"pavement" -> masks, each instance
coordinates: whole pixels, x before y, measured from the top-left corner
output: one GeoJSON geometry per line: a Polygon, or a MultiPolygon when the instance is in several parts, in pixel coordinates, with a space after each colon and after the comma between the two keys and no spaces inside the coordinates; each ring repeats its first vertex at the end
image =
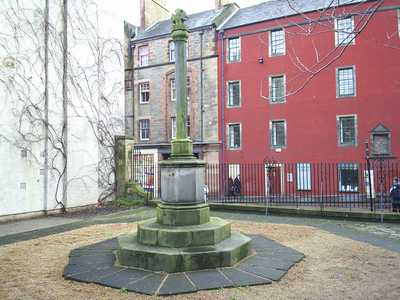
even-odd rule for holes
{"type": "MultiPolygon", "coordinates": [[[[312,218],[296,217],[274,216],[267,216],[262,214],[212,211],[211,215],[233,220],[237,220],[266,223],[286,224],[312,226],[332,233],[359,241],[368,243],[391,251],[400,252],[400,224],[386,223],[361,222],[332,219],[312,218]]],[[[155,217],[155,208],[143,207],[105,215],[81,218],[59,217],[47,217],[2,224],[0,224],[0,246],[7,244],[25,240],[33,239],[98,224],[105,224],[135,222],[155,217]]]]}
{"type": "Polygon", "coordinates": [[[76,222],[81,221],[81,219],[75,218],[68,218],[52,217],[44,217],[27,220],[23,220],[0,224],[0,237],[21,233],[53,227],[72,223],[76,222]]]}

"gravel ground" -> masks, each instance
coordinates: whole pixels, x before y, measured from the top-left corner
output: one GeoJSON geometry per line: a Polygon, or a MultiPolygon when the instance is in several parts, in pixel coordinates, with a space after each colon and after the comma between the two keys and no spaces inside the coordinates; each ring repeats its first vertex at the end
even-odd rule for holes
{"type": "MultiPolygon", "coordinates": [[[[169,297],[167,299],[209,299],[213,300],[271,299],[400,299],[400,254],[332,234],[312,227],[281,224],[266,224],[240,221],[235,221],[232,229],[250,234],[261,234],[304,253],[306,258],[291,269],[281,281],[269,285],[244,288],[235,288],[196,292],[198,293],[169,297]]],[[[0,299],[158,299],[154,297],[125,292],[92,284],[86,284],[65,280],[62,276],[63,268],[67,263],[69,250],[122,234],[136,230],[136,224],[117,224],[97,225],[27,241],[20,242],[0,247],[0,299]]]]}

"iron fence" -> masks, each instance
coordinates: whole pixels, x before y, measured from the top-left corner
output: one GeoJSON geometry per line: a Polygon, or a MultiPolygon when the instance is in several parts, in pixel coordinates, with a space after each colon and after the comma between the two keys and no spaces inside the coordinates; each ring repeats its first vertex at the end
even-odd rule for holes
{"type": "Polygon", "coordinates": [[[208,190],[208,201],[212,202],[229,203],[258,204],[301,207],[302,206],[313,206],[323,209],[336,208],[351,209],[355,208],[373,210],[390,210],[392,205],[389,193],[394,178],[400,176],[400,164],[396,161],[375,160],[370,162],[370,167],[362,163],[293,163],[271,162],[259,164],[208,164],[206,168],[206,183],[208,190]]]}
{"type": "Polygon", "coordinates": [[[130,180],[137,183],[153,198],[159,198],[160,192],[159,184],[160,180],[160,175],[157,161],[155,156],[151,153],[147,153],[135,147],[133,147],[131,155],[130,174],[130,180]]]}
{"type": "MultiPolygon", "coordinates": [[[[376,211],[392,209],[392,201],[389,194],[393,179],[400,176],[400,161],[379,159],[369,161],[369,168],[367,163],[309,163],[297,162],[293,163],[277,162],[227,164],[223,163],[206,165],[205,174],[205,191],[207,191],[207,201],[221,203],[262,204],[273,206],[307,207],[317,207],[321,209],[344,209],[349,210],[356,209],[376,211]]],[[[154,198],[159,198],[161,194],[160,174],[157,160],[153,154],[147,154],[135,148],[132,152],[131,167],[131,180],[137,182],[154,198]]]]}

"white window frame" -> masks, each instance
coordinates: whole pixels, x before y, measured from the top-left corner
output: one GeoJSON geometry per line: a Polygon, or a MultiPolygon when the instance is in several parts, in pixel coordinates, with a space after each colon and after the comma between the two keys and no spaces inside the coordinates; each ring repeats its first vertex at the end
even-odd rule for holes
{"type": "MultiPolygon", "coordinates": [[[[174,102],[176,101],[176,82],[175,77],[171,78],[170,79],[170,85],[169,83],[170,91],[170,99],[173,103],[174,102]],[[175,93],[172,92],[175,91],[175,93]],[[174,96],[175,94],[175,97],[172,96],[174,96]]],[[[191,84],[190,78],[191,77],[187,76],[187,82],[186,80],[187,86],[187,101],[191,100],[190,99],[191,87],[190,83],[191,84]]]]}
{"type": "Polygon", "coordinates": [[[241,90],[241,81],[239,80],[232,80],[227,82],[227,107],[230,108],[240,107],[241,105],[242,99],[241,90]],[[230,88],[231,84],[235,84],[233,83],[238,83],[239,85],[239,103],[236,105],[230,104],[231,102],[231,95],[230,88]]]}
{"type": "Polygon", "coordinates": [[[187,76],[186,84],[187,90],[187,101],[191,100],[190,99],[191,87],[191,83],[190,78],[191,77],[187,76]]]}
{"type": "Polygon", "coordinates": [[[310,163],[297,163],[296,166],[296,187],[298,191],[310,191],[312,190],[311,165],[310,163]]]}
{"type": "Polygon", "coordinates": [[[400,38],[400,8],[398,9],[397,10],[397,16],[398,30],[398,34],[400,38]]]}
{"type": "Polygon", "coordinates": [[[345,66],[336,68],[336,98],[338,99],[345,98],[356,97],[357,93],[357,89],[356,72],[356,68],[353,64],[352,66],[345,66]],[[341,70],[345,70],[348,69],[352,69],[353,74],[353,93],[351,94],[344,95],[340,95],[340,82],[339,75],[341,70]]]}
{"type": "Polygon", "coordinates": [[[347,115],[340,115],[336,116],[337,128],[337,136],[338,146],[343,147],[356,147],[358,144],[358,122],[357,115],[355,114],[351,114],[347,115]],[[344,143],[343,140],[343,136],[341,119],[344,118],[348,118],[353,116],[354,120],[354,143],[344,143]]]}
{"type": "Polygon", "coordinates": [[[282,56],[286,55],[286,34],[284,29],[282,28],[278,29],[276,29],[269,31],[269,57],[273,57],[282,56]],[[282,31],[283,33],[283,52],[281,53],[274,54],[272,50],[273,50],[272,40],[272,36],[273,32],[279,32],[277,31],[282,31]]]}
{"type": "Polygon", "coordinates": [[[235,122],[237,123],[228,123],[227,126],[227,141],[228,141],[227,145],[229,150],[240,150],[242,146],[242,127],[241,123],[235,122]],[[230,127],[233,126],[239,126],[239,147],[232,147],[231,144],[231,140],[230,127]]]}
{"type": "Polygon", "coordinates": [[[276,74],[278,75],[273,75],[269,76],[269,100],[270,104],[279,104],[286,103],[286,75],[284,74],[276,74]],[[279,77],[283,77],[283,96],[280,101],[273,101],[272,92],[272,84],[273,78],[277,78],[279,77]]]}
{"type": "Polygon", "coordinates": [[[139,137],[140,141],[146,141],[150,140],[150,118],[141,118],[143,119],[139,119],[139,137]],[[143,128],[142,125],[144,121],[148,120],[146,121],[148,121],[148,126],[147,130],[148,132],[148,136],[147,138],[142,136],[143,131],[142,133],[143,128]]]}
{"type": "Polygon", "coordinates": [[[175,62],[175,45],[173,40],[170,40],[168,43],[168,48],[169,62],[175,62]],[[172,45],[173,47],[170,46],[172,45]]]}
{"type": "Polygon", "coordinates": [[[287,146],[287,121],[284,119],[277,119],[273,120],[270,120],[269,125],[270,143],[271,148],[274,149],[286,148],[287,146]],[[273,139],[274,141],[274,138],[276,142],[276,132],[275,130],[275,135],[274,137],[273,127],[273,123],[284,122],[284,135],[285,133],[284,140],[284,145],[274,145],[273,139]]]}
{"type": "Polygon", "coordinates": [[[337,165],[338,179],[338,186],[339,192],[359,192],[360,188],[360,182],[359,165],[356,163],[340,163],[337,165]],[[342,183],[341,169],[346,169],[346,168],[343,167],[348,167],[347,169],[350,169],[350,167],[356,167],[352,169],[357,171],[357,183],[358,183],[356,187],[349,187],[349,185],[346,189],[342,183]]]}
{"type": "Polygon", "coordinates": [[[138,47],[138,64],[140,67],[149,65],[150,55],[150,50],[149,45],[143,45],[138,47]],[[144,55],[141,55],[140,49],[146,47],[147,49],[147,59],[146,61],[142,61],[142,57],[144,57],[144,55]]]}
{"type": "Polygon", "coordinates": [[[241,38],[239,37],[231,37],[227,39],[227,62],[230,63],[234,63],[241,62],[241,38]],[[234,39],[237,39],[238,41],[238,47],[239,51],[238,58],[237,60],[231,60],[230,49],[230,41],[234,39]]]}
{"type": "Polygon", "coordinates": [[[150,101],[150,82],[148,81],[138,82],[139,92],[139,103],[142,104],[148,104],[150,101]],[[149,96],[149,97],[148,101],[143,101],[142,94],[142,92],[148,92],[149,96]],[[143,85],[144,85],[146,84],[148,85],[148,89],[147,90],[143,90],[143,85]]]}
{"type": "Polygon", "coordinates": [[[340,18],[336,18],[334,23],[335,27],[335,45],[336,47],[340,47],[350,45],[354,45],[356,40],[355,33],[354,17],[352,16],[347,16],[349,17],[340,18]],[[351,19],[352,25],[352,29],[351,33],[349,33],[347,37],[341,41],[339,41],[339,28],[338,23],[340,20],[344,20],[347,19],[351,19]],[[349,41],[351,42],[343,42],[347,39],[351,40],[349,41]]]}
{"type": "Polygon", "coordinates": [[[240,164],[228,164],[228,178],[231,178],[233,181],[236,177],[240,176],[240,164]]]}
{"type": "Polygon", "coordinates": [[[176,101],[176,83],[175,78],[170,78],[170,97],[172,102],[175,102],[176,101]],[[175,92],[173,92],[174,90],[175,92]],[[175,98],[174,96],[175,94],[175,98]]]}
{"type": "Polygon", "coordinates": [[[191,120],[189,115],[188,114],[186,121],[187,137],[190,138],[191,134],[191,120]]]}
{"type": "Polygon", "coordinates": [[[171,139],[176,139],[176,116],[172,116],[174,117],[171,117],[171,139]]]}

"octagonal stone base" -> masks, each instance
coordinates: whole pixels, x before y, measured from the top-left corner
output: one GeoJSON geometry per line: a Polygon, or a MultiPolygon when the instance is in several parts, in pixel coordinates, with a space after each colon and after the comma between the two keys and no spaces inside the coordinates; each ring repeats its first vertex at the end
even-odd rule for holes
{"type": "Polygon", "coordinates": [[[155,271],[162,271],[170,273],[190,271],[213,268],[232,266],[248,255],[250,251],[251,238],[238,233],[232,233],[230,238],[224,240],[214,245],[194,247],[171,248],[145,245],[138,242],[136,234],[125,235],[118,237],[119,248],[116,252],[116,256],[119,264],[123,266],[135,267],[155,271]]]}
{"type": "Polygon", "coordinates": [[[166,247],[172,248],[205,246],[210,245],[215,245],[231,236],[231,227],[229,222],[219,218],[211,218],[210,222],[204,224],[192,226],[170,226],[162,225],[156,222],[154,218],[147,221],[144,221],[138,224],[137,239],[139,243],[144,245],[166,247]]]}
{"type": "Polygon", "coordinates": [[[281,279],[291,267],[303,258],[303,254],[262,236],[249,236],[252,240],[252,254],[231,267],[192,271],[177,273],[169,273],[146,270],[139,268],[125,267],[115,264],[115,252],[119,247],[116,238],[85,246],[71,251],[68,264],[65,268],[63,274],[64,278],[81,282],[94,283],[118,289],[128,291],[150,295],[169,295],[195,292],[201,290],[268,284],[281,279]]]}
{"type": "Polygon", "coordinates": [[[208,204],[184,205],[177,205],[159,204],[157,208],[157,222],[162,225],[179,226],[196,225],[200,225],[206,223],[210,221],[210,210],[208,204]]]}

